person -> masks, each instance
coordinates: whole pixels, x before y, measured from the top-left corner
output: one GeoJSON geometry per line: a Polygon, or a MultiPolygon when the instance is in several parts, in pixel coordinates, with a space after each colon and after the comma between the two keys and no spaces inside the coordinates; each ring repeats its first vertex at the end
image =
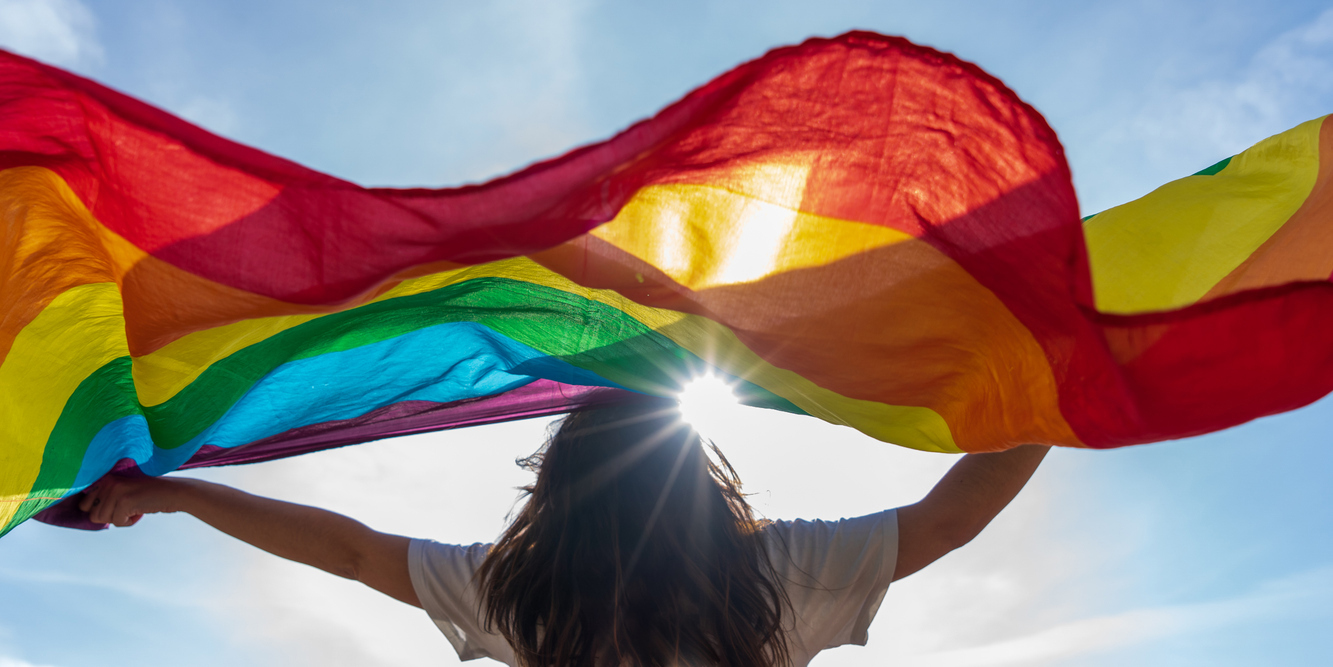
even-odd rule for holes
{"type": "Polygon", "coordinates": [[[681,420],[673,405],[647,403],[578,411],[561,420],[539,452],[519,462],[538,474],[523,505],[494,545],[459,546],[381,533],[340,514],[248,494],[237,489],[193,479],[107,477],[88,489],[79,506],[96,522],[128,527],[150,512],[186,512],[221,531],[267,551],[363,583],[398,600],[424,608],[464,660],[485,656],[521,667],[719,665],[741,667],[804,666],[822,649],[866,641],[868,627],[891,582],[908,576],[970,541],[1014,498],[1044,458],[1048,447],[1029,445],[998,453],[964,455],[918,503],[871,515],[837,521],[758,521],[741,493],[740,480],[722,453],[681,420]]]}

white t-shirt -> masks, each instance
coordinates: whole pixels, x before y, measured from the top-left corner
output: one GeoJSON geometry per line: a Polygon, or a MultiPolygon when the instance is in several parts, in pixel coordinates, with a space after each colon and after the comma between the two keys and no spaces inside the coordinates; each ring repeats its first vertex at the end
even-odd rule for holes
{"type": "MultiPolygon", "coordinates": [[[[880,605],[893,576],[898,549],[898,529],[895,510],[839,521],[776,521],[762,530],[777,576],[791,600],[793,614],[783,620],[793,667],[803,667],[821,650],[847,644],[865,645],[868,627],[880,605]]],[[[480,616],[479,590],[473,577],[492,545],[476,544],[469,546],[448,545],[426,540],[412,540],[409,551],[409,572],[421,604],[464,661],[486,656],[513,666],[514,652],[501,635],[485,631],[480,616]]]]}

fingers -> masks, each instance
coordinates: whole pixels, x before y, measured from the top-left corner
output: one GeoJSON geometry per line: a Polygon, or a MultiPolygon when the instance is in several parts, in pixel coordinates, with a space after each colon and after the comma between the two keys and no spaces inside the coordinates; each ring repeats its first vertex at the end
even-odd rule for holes
{"type": "Polygon", "coordinates": [[[86,513],[90,512],[94,507],[100,504],[100,500],[96,499],[93,493],[97,485],[94,485],[85,490],[78,506],[80,510],[86,513]]]}
{"type": "Polygon", "coordinates": [[[82,504],[86,506],[89,520],[95,523],[104,524],[111,523],[111,514],[115,505],[115,496],[112,491],[113,483],[100,483],[90,488],[90,492],[82,504]]]}
{"type": "Polygon", "coordinates": [[[135,525],[142,517],[144,513],[138,512],[138,513],[127,510],[112,512],[111,519],[107,522],[117,527],[129,527],[135,525]]]}
{"type": "Polygon", "coordinates": [[[108,475],[86,489],[78,507],[87,514],[90,521],[102,524],[110,524],[121,527],[135,525],[144,514],[180,511],[181,489],[189,487],[183,480],[154,477],[123,477],[115,475],[108,475]]]}
{"type": "Polygon", "coordinates": [[[84,491],[83,496],[79,504],[79,509],[88,514],[89,520],[95,523],[108,523],[100,517],[105,513],[105,498],[107,494],[107,485],[104,480],[95,483],[84,491]]]}
{"type": "Polygon", "coordinates": [[[110,524],[120,527],[131,526],[138,522],[144,513],[143,509],[139,506],[140,494],[136,492],[138,484],[133,480],[118,477],[108,476],[88,488],[79,504],[79,508],[86,513],[91,522],[101,524],[110,524]]]}

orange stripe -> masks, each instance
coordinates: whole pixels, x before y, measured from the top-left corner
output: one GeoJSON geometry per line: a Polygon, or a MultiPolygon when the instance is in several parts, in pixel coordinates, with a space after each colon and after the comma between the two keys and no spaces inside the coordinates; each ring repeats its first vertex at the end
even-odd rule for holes
{"type": "MultiPolygon", "coordinates": [[[[1333,199],[1333,114],[1320,125],[1318,175],[1311,193],[1291,217],[1254,251],[1250,256],[1212,287],[1198,302],[1204,302],[1223,296],[1253,289],[1306,281],[1327,281],[1333,273],[1333,199]]],[[[1147,324],[1135,329],[1132,335],[1124,335],[1122,331],[1106,337],[1106,342],[1113,359],[1119,364],[1129,364],[1150,349],[1173,329],[1174,324],[1147,324]]]]}
{"type": "Polygon", "coordinates": [[[1333,116],[1328,116],[1321,124],[1319,142],[1320,163],[1316,183],[1310,195],[1288,221],[1258,248],[1253,254],[1209,291],[1203,300],[1251,289],[1304,281],[1326,281],[1333,272],[1333,116]]]}
{"type": "Polygon", "coordinates": [[[114,281],[113,262],[98,238],[97,225],[79,200],[57,175],[47,169],[24,167],[0,171],[0,214],[6,219],[8,232],[0,240],[0,309],[4,316],[0,323],[0,363],[6,358],[19,332],[30,323],[60,294],[78,285],[114,281]]]}
{"type": "Polygon", "coordinates": [[[102,282],[117,282],[125,305],[129,349],[134,356],[146,355],[189,333],[254,318],[332,312],[369,301],[405,279],[457,268],[457,263],[439,262],[408,269],[350,303],[322,306],[294,304],[240,290],[197,276],[153,257],[99,223],[60,176],[41,167],[19,167],[0,171],[0,212],[9,221],[11,233],[0,239],[0,254],[8,262],[0,266],[0,311],[8,314],[0,323],[0,362],[7,356],[16,335],[58,295],[78,285],[102,282]]]}
{"type": "MultiPolygon", "coordinates": [[[[584,286],[612,289],[641,304],[702,315],[730,327],[741,342],[775,367],[792,371],[821,387],[850,398],[893,405],[926,407],[940,414],[949,425],[956,445],[967,452],[999,450],[1020,442],[1076,445],[1081,442],[1059,411],[1057,384],[1045,354],[1030,332],[993,295],[960,266],[924,241],[910,240],[870,250],[829,265],[804,268],[745,284],[692,291],[678,284],[651,265],[598,238],[585,237],[532,258],[584,286]],[[791,303],[809,305],[796,312],[791,303]]],[[[660,331],[670,336],[670,325],[660,331]]],[[[708,359],[707,350],[695,352],[708,359]]]]}

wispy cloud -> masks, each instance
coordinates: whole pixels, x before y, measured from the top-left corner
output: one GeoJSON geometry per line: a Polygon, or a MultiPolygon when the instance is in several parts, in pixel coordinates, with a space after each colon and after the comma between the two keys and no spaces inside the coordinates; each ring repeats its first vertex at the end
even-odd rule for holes
{"type": "Polygon", "coordinates": [[[1068,622],[1021,637],[969,648],[945,651],[919,656],[905,663],[918,667],[953,667],[1064,664],[1071,658],[1095,654],[1157,640],[1209,631],[1258,619],[1273,620],[1297,615],[1323,606],[1333,593],[1333,567],[1324,567],[1269,581],[1249,592],[1227,599],[1189,604],[1143,608],[1068,622]]]}
{"type": "MultiPolygon", "coordinates": [[[[1123,529],[1115,517],[1097,517],[1105,531],[1119,536],[1114,543],[1098,543],[1078,527],[1090,519],[1064,507],[1061,500],[1070,494],[1068,478],[1060,476],[1062,453],[1057,451],[1018,497],[976,540],[920,572],[893,585],[870,631],[870,643],[866,648],[834,652],[825,663],[854,665],[879,663],[914,664],[913,660],[967,646],[983,646],[998,643],[1075,618],[1097,613],[1085,605],[1105,600],[1117,585],[1115,569],[1107,565],[1123,559],[1136,548],[1132,531],[1123,529]]],[[[925,478],[928,483],[938,479],[939,473],[925,478]]]]}
{"type": "Polygon", "coordinates": [[[39,665],[14,658],[0,656],[0,667],[53,667],[49,665],[39,665]]]}
{"type": "Polygon", "coordinates": [[[0,0],[0,46],[57,65],[74,68],[100,64],[103,57],[103,51],[95,32],[95,22],[92,12],[77,0],[0,0]]]}
{"type": "MultiPolygon", "coordinates": [[[[1241,52],[1239,67],[1211,69],[1201,76],[1199,60],[1222,56],[1220,51],[1197,43],[1187,58],[1178,54],[1164,59],[1149,75],[1139,73],[1133,85],[1104,81],[1110,94],[1104,104],[1081,109],[1078,123],[1071,123],[1066,134],[1084,213],[1094,213],[1143,195],[1166,182],[1180,178],[1245,149],[1260,140],[1333,110],[1333,10],[1327,10],[1313,19],[1241,52]]],[[[1125,9],[1138,21],[1139,10],[1125,9]]],[[[1150,43],[1137,48],[1152,50],[1150,43]]]]}
{"type": "Polygon", "coordinates": [[[213,132],[224,135],[231,135],[240,128],[239,117],[232,105],[224,99],[202,95],[194,95],[178,106],[176,110],[180,116],[213,132]]]}
{"type": "Polygon", "coordinates": [[[588,37],[585,17],[591,4],[585,1],[553,3],[515,0],[491,5],[485,13],[484,24],[500,26],[507,37],[503,50],[487,46],[477,49],[489,57],[479,60],[469,53],[451,49],[448,57],[458,65],[449,67],[439,95],[430,104],[437,111],[451,111],[446,107],[460,102],[486,110],[466,123],[481,122],[480,132],[493,136],[484,153],[466,161],[468,173],[461,180],[474,180],[478,174],[488,177],[511,171],[534,158],[559,154],[597,137],[588,120],[586,68],[580,51],[588,37]]]}
{"type": "MultiPolygon", "coordinates": [[[[179,607],[202,608],[208,606],[208,601],[147,586],[138,585],[131,581],[118,579],[113,580],[95,576],[86,576],[63,571],[19,570],[0,568],[0,579],[22,584],[49,586],[67,586],[100,590],[166,607],[179,607]]],[[[5,667],[1,662],[0,667],[5,667]]]]}
{"type": "MultiPolygon", "coordinates": [[[[500,532],[503,518],[517,496],[516,487],[529,481],[530,475],[514,465],[515,458],[535,451],[544,433],[544,421],[537,420],[379,442],[254,466],[191,472],[254,492],[343,512],[379,530],[455,542],[490,541],[500,532]]],[[[259,646],[263,653],[277,656],[273,663],[294,666],[356,665],[389,667],[407,664],[453,664],[457,659],[452,648],[421,610],[402,604],[356,583],[251,550],[240,580],[232,580],[211,611],[237,644],[259,646]]]]}
{"type": "Polygon", "coordinates": [[[1256,52],[1246,66],[1231,77],[1206,81],[1183,89],[1160,91],[1135,119],[1132,128],[1150,141],[1150,158],[1168,160],[1181,153],[1222,157],[1239,152],[1264,136],[1283,130],[1316,115],[1332,111],[1327,105],[1333,95],[1333,8],[1309,23],[1286,32],[1256,52]]]}

